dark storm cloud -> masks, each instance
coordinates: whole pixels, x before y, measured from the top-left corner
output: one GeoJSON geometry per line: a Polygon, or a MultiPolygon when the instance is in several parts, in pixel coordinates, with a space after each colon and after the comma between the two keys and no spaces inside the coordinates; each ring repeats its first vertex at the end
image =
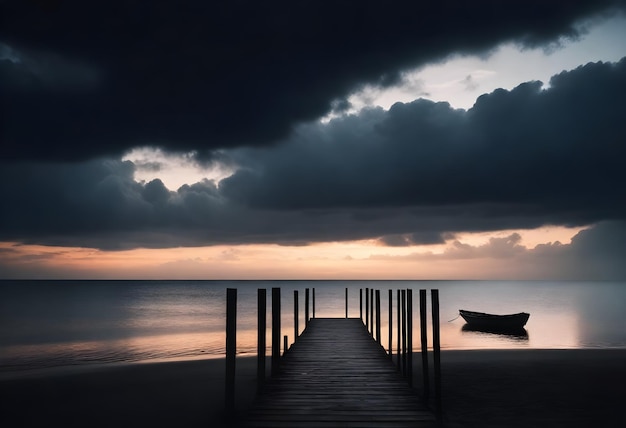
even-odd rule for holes
{"type": "Polygon", "coordinates": [[[379,1],[305,2],[224,2],[176,1],[124,2],[67,0],[54,2],[6,0],[0,6],[0,40],[5,54],[0,61],[2,159],[76,160],[118,155],[138,145],[155,145],[169,150],[209,152],[214,149],[267,143],[286,136],[296,125],[322,116],[341,104],[349,93],[364,84],[391,84],[399,79],[402,71],[454,53],[483,53],[505,41],[515,41],[529,47],[553,42],[564,36],[576,36],[575,21],[625,5],[622,0],[554,1],[533,0],[496,2],[490,0],[383,3],[379,1]]]}
{"type": "Polygon", "coordinates": [[[388,235],[382,236],[379,240],[380,243],[386,246],[392,246],[399,247],[417,245],[421,244],[425,245],[436,244],[443,244],[448,239],[452,237],[449,234],[425,231],[420,233],[388,235]]]}
{"type": "MultiPolygon", "coordinates": [[[[202,228],[210,231],[213,224],[220,228],[225,223],[224,204],[214,183],[207,181],[181,187],[177,192],[171,192],[157,179],[144,184],[133,180],[135,166],[131,163],[112,160],[93,160],[85,163],[57,164],[5,163],[0,171],[0,193],[6,203],[6,209],[0,214],[2,239],[31,243],[89,246],[101,248],[129,248],[141,246],[168,246],[180,243],[193,243],[197,229],[202,228]],[[182,235],[173,242],[171,235],[182,235]]],[[[200,234],[197,239],[203,239],[204,234],[200,234]]]]}
{"type": "Polygon", "coordinates": [[[227,198],[257,208],[288,210],[384,207],[460,207],[482,215],[486,220],[509,218],[511,227],[530,226],[534,223],[585,224],[604,219],[625,218],[626,200],[623,196],[624,185],[623,160],[626,155],[626,123],[623,118],[626,89],[626,58],[617,63],[592,63],[552,77],[549,89],[543,90],[541,82],[525,83],[510,91],[500,89],[480,97],[470,111],[454,110],[449,105],[420,99],[408,104],[397,103],[388,111],[373,109],[352,116],[334,120],[327,125],[313,124],[299,128],[297,136],[273,150],[251,150],[239,152],[242,169],[221,183],[220,192],[227,198]]]}
{"type": "MultiPolygon", "coordinates": [[[[93,247],[105,249],[207,245],[225,243],[271,243],[300,245],[319,240],[324,241],[354,239],[373,234],[378,236],[388,233],[402,233],[412,228],[415,222],[415,214],[385,209],[275,212],[271,210],[252,210],[224,198],[213,182],[207,181],[183,186],[176,191],[170,191],[157,179],[143,184],[133,180],[134,165],[129,162],[93,160],[85,163],[60,164],[6,163],[0,170],[0,190],[4,203],[0,215],[0,240],[34,244],[93,247]]],[[[432,228],[433,224],[422,219],[421,223],[432,228]]]]}
{"type": "Polygon", "coordinates": [[[456,241],[441,254],[425,253],[415,253],[407,255],[397,256],[382,254],[370,256],[374,260],[428,262],[440,262],[447,263],[467,261],[480,265],[489,278],[491,272],[505,273],[505,277],[512,277],[528,279],[609,280],[624,280],[626,276],[626,266],[623,262],[626,256],[626,221],[603,221],[578,233],[568,245],[558,242],[539,245],[533,248],[525,246],[520,235],[516,233],[500,238],[490,238],[488,242],[476,246],[456,241]],[[490,260],[495,260],[495,264],[489,265],[481,264],[490,260]]]}
{"type": "Polygon", "coordinates": [[[450,238],[454,232],[531,228],[546,225],[585,225],[605,220],[626,219],[625,178],[622,167],[626,149],[626,124],[623,120],[623,96],[626,92],[626,58],[617,63],[592,63],[554,77],[545,91],[539,82],[525,83],[510,91],[500,90],[481,96],[469,111],[451,109],[448,104],[422,100],[393,106],[390,110],[372,109],[323,124],[313,123],[298,127],[294,135],[275,147],[231,150],[223,155],[240,166],[235,174],[217,184],[208,180],[171,191],[159,179],[146,183],[135,182],[133,163],[113,160],[95,160],[79,163],[3,162],[0,171],[0,195],[4,203],[0,215],[0,241],[110,248],[159,247],[229,243],[270,243],[303,245],[311,242],[374,239],[385,245],[434,244],[450,238]]]}
{"type": "MultiPolygon", "coordinates": [[[[579,232],[572,240],[571,245],[566,247],[562,254],[551,254],[561,265],[562,271],[568,272],[572,278],[591,279],[626,279],[626,265],[624,261],[626,257],[626,221],[614,222],[602,222],[590,229],[579,232]]],[[[546,247],[542,254],[536,254],[542,257],[551,252],[555,253],[554,248],[546,247]]]]}

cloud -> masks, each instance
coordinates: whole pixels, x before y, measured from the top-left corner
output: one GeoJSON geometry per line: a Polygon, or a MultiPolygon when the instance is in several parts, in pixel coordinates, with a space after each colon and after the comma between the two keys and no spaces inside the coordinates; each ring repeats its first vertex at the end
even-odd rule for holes
{"type": "Polygon", "coordinates": [[[501,238],[490,238],[488,243],[477,247],[462,243],[458,241],[454,241],[453,245],[450,249],[446,250],[444,257],[452,259],[492,258],[500,259],[501,258],[511,258],[525,251],[525,247],[521,245],[521,237],[517,232],[507,237],[501,238]]]}
{"type": "Polygon", "coordinates": [[[517,233],[503,238],[491,238],[487,243],[477,246],[455,241],[442,254],[426,253],[416,253],[400,256],[379,254],[369,257],[374,261],[424,263],[435,266],[442,264],[448,266],[447,273],[455,278],[455,270],[462,272],[461,277],[465,279],[474,275],[482,279],[498,279],[507,278],[530,279],[607,280],[624,280],[626,276],[626,265],[622,262],[626,256],[626,221],[600,223],[578,233],[568,245],[557,242],[539,245],[534,248],[526,247],[517,233]]]}
{"type": "Polygon", "coordinates": [[[470,110],[454,110],[446,103],[436,103],[421,99],[408,104],[396,103],[390,110],[368,109],[359,114],[332,120],[327,124],[310,124],[299,128],[295,136],[271,150],[239,150],[236,156],[242,169],[220,183],[220,191],[224,197],[250,207],[277,210],[336,209],[364,209],[376,207],[421,207],[418,214],[462,210],[469,220],[457,219],[457,224],[465,228],[479,216],[487,223],[508,217],[513,227],[547,224],[586,224],[603,219],[624,218],[626,206],[618,191],[624,182],[621,159],[625,154],[626,126],[622,119],[622,94],[626,92],[626,58],[617,63],[591,63],[553,77],[549,89],[542,89],[542,82],[524,83],[510,91],[500,89],[481,96],[470,110]]]}
{"type": "Polygon", "coordinates": [[[476,81],[471,74],[469,74],[461,82],[465,88],[466,91],[470,91],[470,92],[474,91],[478,89],[479,85],[476,81]]]}
{"type": "Polygon", "coordinates": [[[0,42],[12,51],[12,59],[0,61],[0,75],[6,78],[1,102],[3,159],[76,161],[104,157],[118,157],[133,147],[151,145],[171,151],[209,153],[215,149],[267,144],[288,136],[296,125],[325,116],[351,93],[366,85],[394,85],[405,71],[454,54],[484,53],[504,42],[514,41],[523,46],[545,46],[564,37],[576,36],[576,22],[624,5],[622,0],[557,1],[521,0],[502,2],[479,0],[470,4],[442,2],[397,2],[383,7],[379,1],[346,1],[331,6],[316,2],[227,2],[219,5],[197,1],[172,2],[161,0],[145,3],[66,0],[55,7],[40,7],[41,2],[2,1],[3,24],[0,30],[0,42]],[[81,81],[80,91],[67,86],[81,81]],[[14,58],[29,58],[33,61],[16,62],[14,58]]]}
{"type": "Polygon", "coordinates": [[[54,53],[17,51],[7,45],[0,43],[0,87],[4,92],[9,94],[35,92],[39,91],[44,92],[66,91],[71,93],[79,91],[89,91],[97,88],[102,78],[97,69],[79,61],[74,61],[54,53]]]}
{"type": "Polygon", "coordinates": [[[402,234],[386,235],[379,238],[379,241],[382,245],[394,247],[402,247],[407,246],[420,245],[443,244],[449,236],[449,234],[425,231],[425,232],[406,234],[402,234]]]}
{"type": "Polygon", "coordinates": [[[222,251],[218,259],[221,261],[239,261],[241,252],[235,248],[230,248],[227,250],[222,251]]]}
{"type": "MultiPolygon", "coordinates": [[[[626,279],[626,266],[623,262],[626,258],[626,222],[620,222],[602,222],[593,228],[581,231],[572,240],[571,246],[565,247],[565,253],[559,262],[564,272],[568,272],[572,278],[591,279],[626,279]]],[[[554,252],[555,248],[542,248],[544,254],[554,252]]]]}
{"type": "Polygon", "coordinates": [[[97,159],[80,163],[4,162],[0,170],[0,193],[4,203],[0,215],[0,240],[8,241],[111,249],[253,243],[304,244],[312,242],[375,239],[386,245],[437,244],[454,232],[533,228],[548,224],[570,226],[625,219],[623,160],[626,148],[621,94],[626,93],[626,58],[617,63],[592,63],[554,77],[545,91],[540,82],[527,82],[510,91],[500,90],[481,96],[471,110],[454,110],[447,104],[423,100],[396,104],[389,110],[371,109],[324,124],[314,122],[298,127],[294,135],[274,147],[229,150],[226,157],[240,168],[219,184],[208,179],[171,191],[158,179],[137,183],[134,163],[127,161],[97,159]]]}

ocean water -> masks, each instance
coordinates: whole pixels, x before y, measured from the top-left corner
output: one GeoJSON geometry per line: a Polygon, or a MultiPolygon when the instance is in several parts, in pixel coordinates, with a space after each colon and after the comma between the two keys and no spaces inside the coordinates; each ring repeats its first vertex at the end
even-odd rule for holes
{"type": "MultiPolygon", "coordinates": [[[[392,290],[392,348],[396,350],[396,297],[398,289],[413,289],[414,346],[417,351],[420,345],[419,322],[419,289],[439,289],[441,340],[441,349],[626,348],[626,324],[623,319],[626,306],[626,282],[531,282],[509,281],[0,281],[0,375],[61,367],[224,357],[225,349],[226,288],[238,289],[237,315],[237,351],[239,355],[255,355],[257,345],[257,289],[267,289],[267,332],[268,356],[271,336],[271,288],[281,288],[281,336],[287,335],[291,344],[294,334],[294,289],[299,293],[299,332],[304,329],[305,288],[315,289],[315,317],[345,317],[345,290],[348,289],[348,309],[350,317],[359,317],[359,289],[375,289],[381,292],[381,328],[384,347],[388,348],[388,292],[392,290]],[[531,314],[523,334],[509,335],[467,331],[461,318],[457,318],[459,309],[505,314],[524,311],[531,314]]],[[[428,290],[428,342],[432,346],[431,294],[428,290]]]]}

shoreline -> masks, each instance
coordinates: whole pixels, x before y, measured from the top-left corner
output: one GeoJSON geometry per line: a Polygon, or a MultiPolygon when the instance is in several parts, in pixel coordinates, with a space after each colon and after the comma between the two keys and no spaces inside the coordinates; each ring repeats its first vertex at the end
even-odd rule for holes
{"type": "MultiPolygon", "coordinates": [[[[176,364],[182,364],[194,362],[225,361],[225,353],[218,354],[205,354],[181,359],[174,357],[170,358],[96,363],[74,364],[33,368],[26,368],[15,370],[0,371],[0,382],[19,379],[59,376],[94,372],[147,365],[176,364]]],[[[476,353],[489,353],[506,355],[511,354],[518,355],[524,353],[542,353],[571,351],[575,352],[618,351],[626,352],[626,347],[610,347],[576,348],[565,347],[563,348],[475,348],[471,349],[461,348],[441,348],[441,354],[449,356],[460,355],[470,356],[476,353]]],[[[256,354],[244,353],[236,355],[237,361],[244,361],[248,359],[256,359],[256,354]]],[[[421,358],[421,351],[415,348],[413,352],[414,359],[421,358]]],[[[432,361],[432,350],[430,347],[428,351],[430,360],[432,361]]],[[[268,353],[266,357],[268,365],[271,358],[268,353]]],[[[394,353],[394,363],[396,358],[394,353]]]]}
{"type": "MultiPolygon", "coordinates": [[[[623,387],[626,382],[626,349],[544,349],[482,350],[444,350],[441,354],[444,427],[581,427],[585,426],[604,427],[625,425],[626,415],[621,411],[623,387]]],[[[32,427],[55,425],[104,427],[111,426],[147,427],[164,426],[236,426],[237,422],[224,418],[224,376],[225,360],[221,358],[170,362],[135,363],[105,367],[88,367],[83,370],[26,376],[0,380],[0,398],[5,409],[0,417],[0,425],[32,427]],[[21,425],[10,422],[21,419],[21,425]]],[[[237,416],[243,417],[256,398],[256,356],[237,357],[235,394],[237,416]]],[[[421,358],[414,353],[415,388],[421,393],[421,358]]],[[[431,364],[431,388],[433,384],[431,364]]]]}

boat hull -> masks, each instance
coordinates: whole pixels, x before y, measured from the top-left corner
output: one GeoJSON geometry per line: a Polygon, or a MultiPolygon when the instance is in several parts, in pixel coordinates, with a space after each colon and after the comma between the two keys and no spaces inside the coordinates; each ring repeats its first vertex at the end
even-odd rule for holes
{"type": "Polygon", "coordinates": [[[459,310],[460,314],[469,326],[476,329],[496,331],[519,330],[523,328],[529,319],[530,314],[524,312],[520,313],[504,315],[497,315],[471,311],[459,310]]]}

